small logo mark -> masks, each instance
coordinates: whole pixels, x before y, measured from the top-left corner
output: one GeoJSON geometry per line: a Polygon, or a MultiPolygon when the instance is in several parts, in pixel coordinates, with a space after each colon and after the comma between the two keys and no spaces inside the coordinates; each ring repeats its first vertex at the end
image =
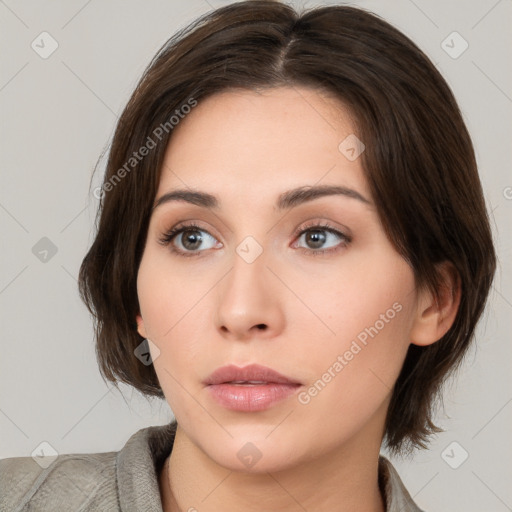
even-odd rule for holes
{"type": "Polygon", "coordinates": [[[441,458],[453,469],[457,469],[466,461],[469,456],[469,454],[458,442],[454,441],[443,450],[441,454],[441,458]]]}
{"type": "Polygon", "coordinates": [[[58,249],[56,245],[47,237],[42,237],[32,248],[32,252],[41,262],[46,263],[57,253],[58,249]]]}
{"type": "Polygon", "coordinates": [[[49,467],[58,457],[58,453],[48,441],[43,441],[35,448],[31,454],[33,459],[41,468],[45,469],[49,467]]]}
{"type": "Polygon", "coordinates": [[[146,338],[143,342],[138,345],[134,351],[135,356],[146,366],[151,365],[160,355],[160,350],[157,345],[150,340],[146,338]]]}
{"type": "Polygon", "coordinates": [[[263,249],[259,243],[251,236],[247,236],[237,247],[236,250],[237,254],[249,264],[255,261],[262,253],[263,249]]]}
{"type": "Polygon", "coordinates": [[[49,58],[57,49],[59,45],[57,41],[47,32],[43,31],[32,41],[31,46],[34,51],[43,59],[49,58]]]}
{"type": "Polygon", "coordinates": [[[455,31],[450,34],[443,40],[441,44],[441,48],[453,59],[457,59],[466,51],[469,46],[468,42],[464,39],[460,33],[455,31]]]}
{"type": "Polygon", "coordinates": [[[339,144],[338,148],[341,153],[350,161],[354,161],[365,151],[365,146],[363,142],[354,134],[350,134],[339,144]]]}
{"type": "Polygon", "coordinates": [[[237,456],[242,463],[248,468],[251,468],[261,459],[262,455],[261,451],[251,442],[248,442],[238,451],[237,456]]]}

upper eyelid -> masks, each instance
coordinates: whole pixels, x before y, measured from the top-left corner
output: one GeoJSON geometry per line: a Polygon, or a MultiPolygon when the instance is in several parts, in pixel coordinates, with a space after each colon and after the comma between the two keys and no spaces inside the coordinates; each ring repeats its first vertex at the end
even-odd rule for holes
{"type": "MultiPolygon", "coordinates": [[[[307,220],[294,230],[294,234],[300,234],[301,232],[316,228],[321,228],[327,230],[339,232],[341,234],[348,236],[350,229],[343,227],[337,227],[332,225],[331,222],[323,220],[307,220]]],[[[201,226],[201,221],[189,220],[191,221],[183,221],[176,223],[173,227],[161,230],[163,234],[173,231],[177,231],[189,229],[199,229],[206,232],[210,235],[216,237],[212,234],[210,229],[205,227],[201,226]]]]}

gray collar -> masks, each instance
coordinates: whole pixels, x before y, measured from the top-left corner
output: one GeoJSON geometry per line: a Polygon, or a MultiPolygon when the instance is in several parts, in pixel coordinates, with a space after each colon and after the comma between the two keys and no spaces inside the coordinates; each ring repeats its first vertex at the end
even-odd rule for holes
{"type": "Polygon", "coordinates": [[[390,461],[381,455],[379,458],[379,483],[385,499],[386,505],[386,512],[423,512],[417,506],[411,497],[401,480],[400,477],[390,461]]]}
{"type": "Polygon", "coordinates": [[[162,512],[162,508],[158,480],[158,475],[165,460],[172,449],[177,423],[173,422],[167,425],[144,428],[133,434],[122,449],[117,453],[117,468],[116,472],[120,507],[123,512],[143,510],[149,512],[162,512]]]}

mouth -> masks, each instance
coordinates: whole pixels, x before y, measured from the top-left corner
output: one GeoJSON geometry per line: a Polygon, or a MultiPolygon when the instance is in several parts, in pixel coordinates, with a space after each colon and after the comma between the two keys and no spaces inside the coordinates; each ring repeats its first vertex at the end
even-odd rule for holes
{"type": "Polygon", "coordinates": [[[224,408],[234,411],[243,412],[253,412],[262,411],[270,408],[293,395],[303,385],[296,380],[283,375],[270,368],[258,365],[250,365],[242,368],[232,365],[219,368],[213,372],[204,382],[213,399],[224,408]]]}

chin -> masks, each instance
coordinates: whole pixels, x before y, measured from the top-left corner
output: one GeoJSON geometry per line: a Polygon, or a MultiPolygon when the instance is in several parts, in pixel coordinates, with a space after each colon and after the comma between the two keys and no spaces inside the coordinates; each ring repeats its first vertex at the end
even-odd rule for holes
{"type": "Polygon", "coordinates": [[[283,425],[276,427],[280,422],[261,423],[246,421],[231,422],[219,417],[218,420],[220,424],[210,422],[200,425],[196,422],[192,422],[190,431],[182,422],[181,426],[190,440],[194,444],[213,462],[231,471],[254,474],[285,470],[299,463],[301,457],[298,447],[305,446],[304,440],[297,438],[301,435],[283,425]]]}
{"type": "Polygon", "coordinates": [[[285,470],[295,466],[300,462],[300,454],[297,450],[297,443],[293,443],[293,440],[289,439],[289,443],[283,444],[279,439],[269,440],[264,437],[246,435],[242,437],[235,437],[224,443],[220,443],[210,446],[206,442],[205,452],[215,463],[231,471],[250,474],[265,474],[269,472],[276,472],[285,470]]]}

